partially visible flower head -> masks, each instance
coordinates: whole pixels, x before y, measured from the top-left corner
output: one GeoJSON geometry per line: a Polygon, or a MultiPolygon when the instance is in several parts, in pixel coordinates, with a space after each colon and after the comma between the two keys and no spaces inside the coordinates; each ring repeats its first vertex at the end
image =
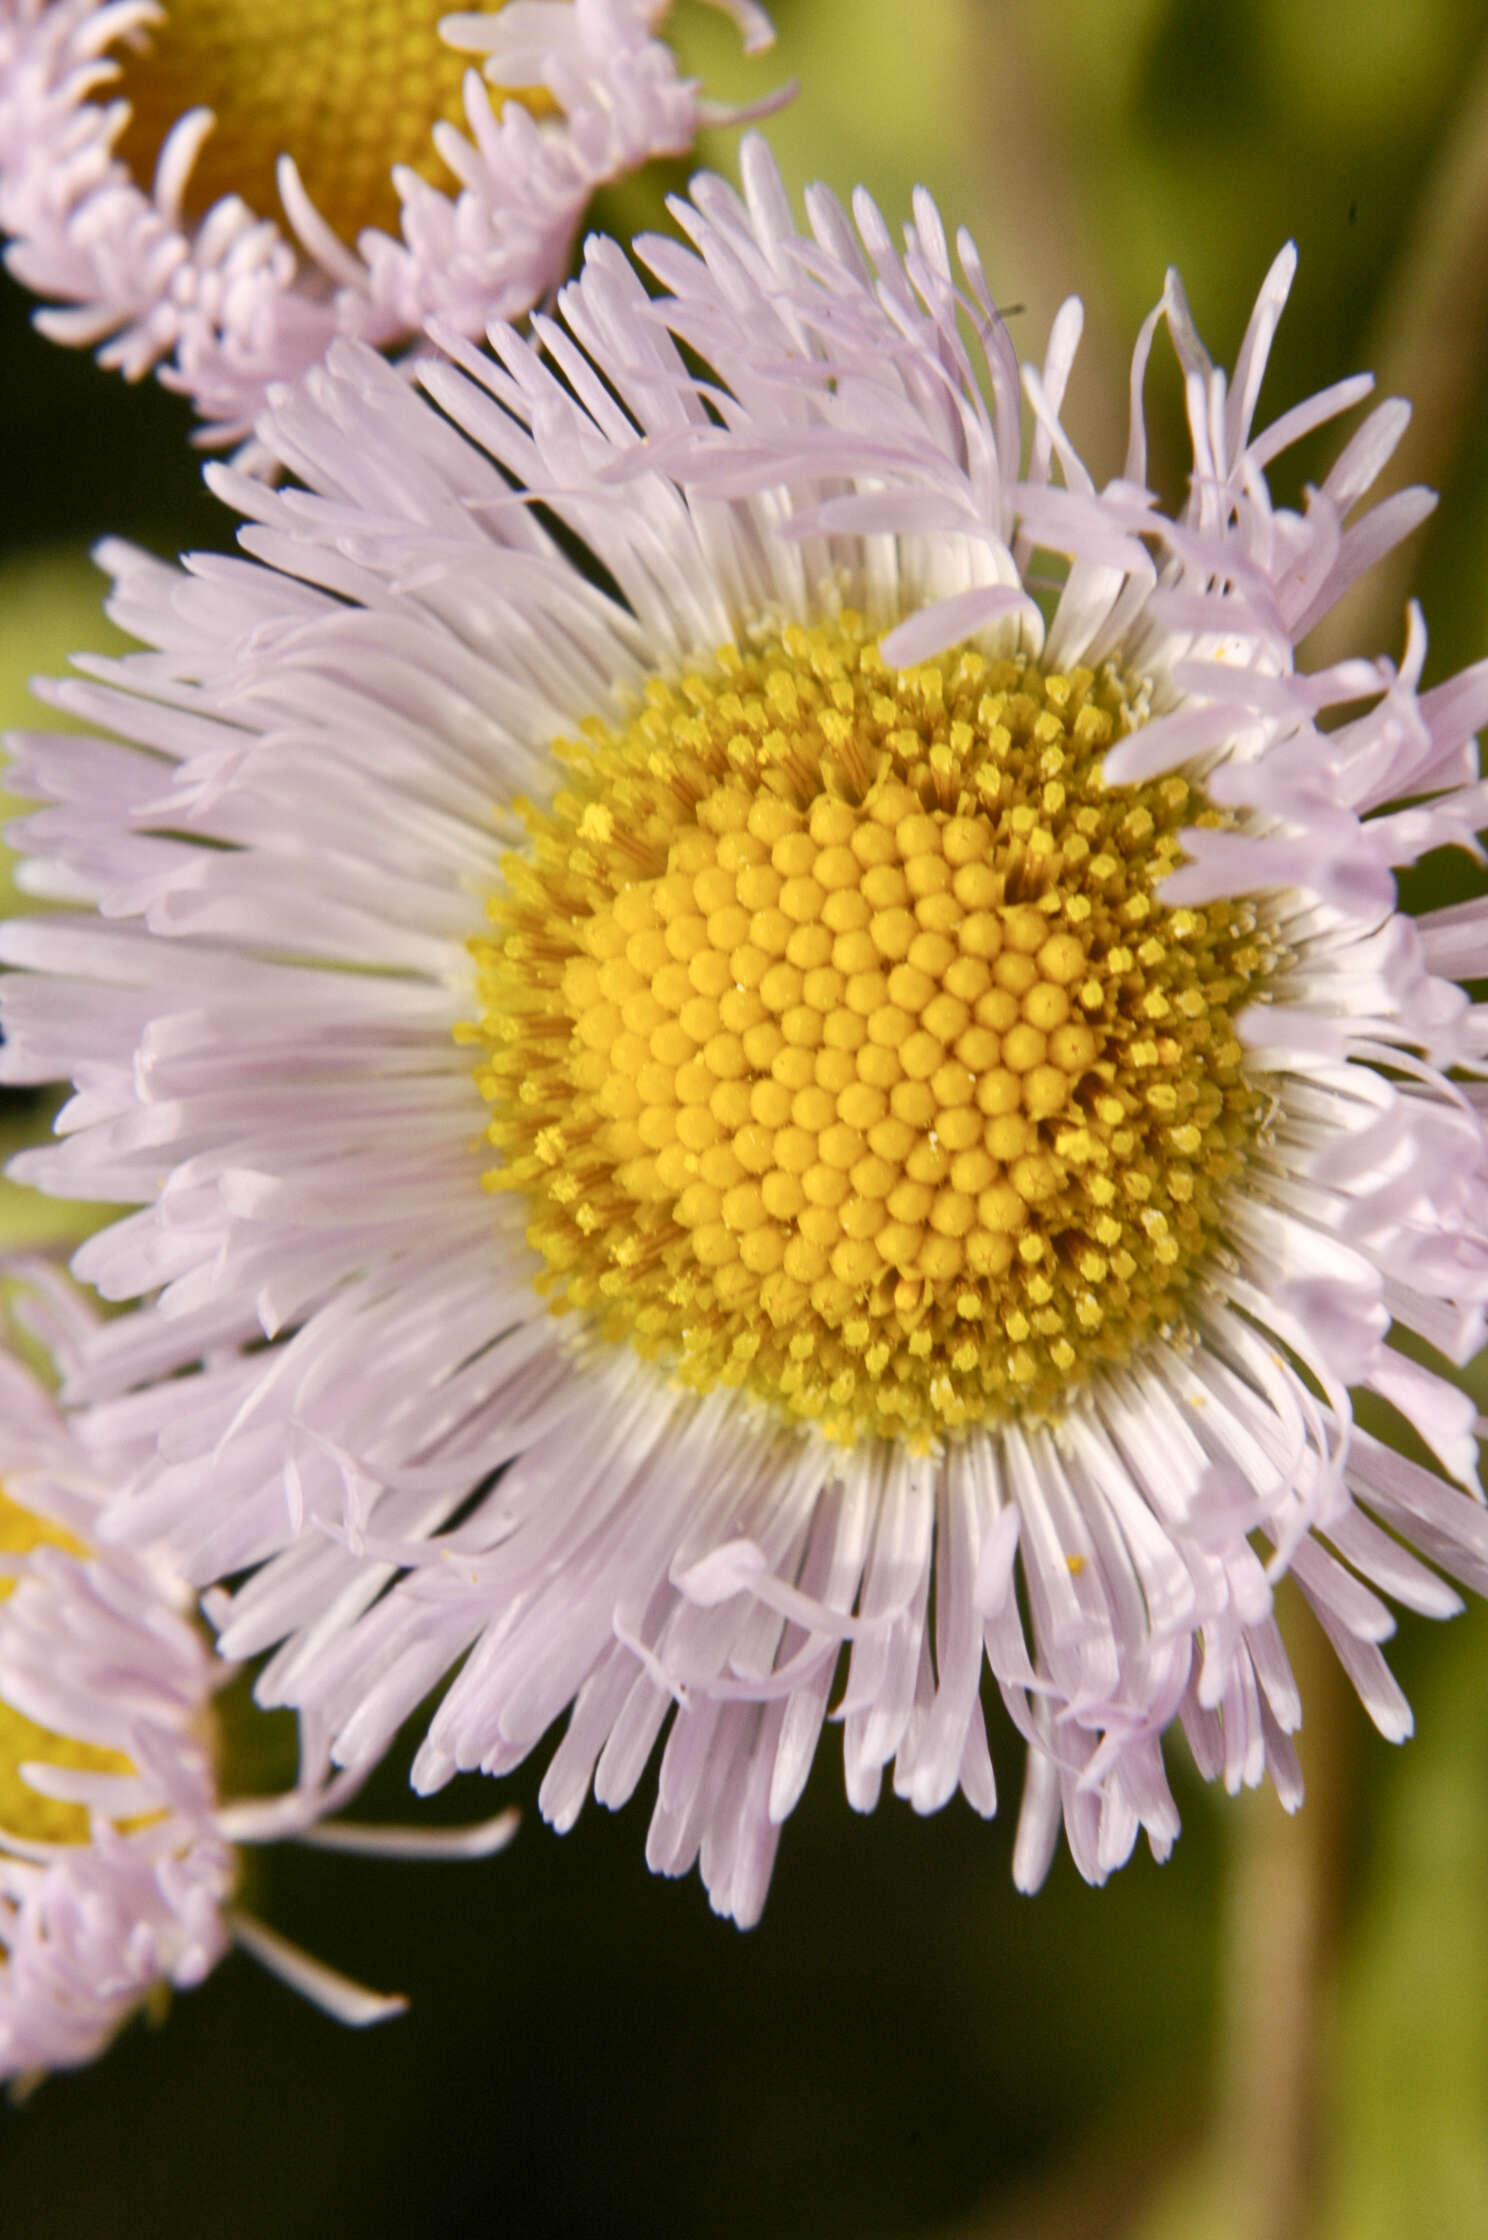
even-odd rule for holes
{"type": "Polygon", "coordinates": [[[984,1661],[1029,1749],[1014,1873],[1035,1886],[1063,1826],[1090,1879],[1177,1832],[1162,1739],[1180,1721],[1203,1773],[1298,1798],[1298,1697],[1271,1598],[1290,1569],[1383,1732],[1410,1726],[1378,1646],[1394,1623],[1379,1590],[1437,1617],[1459,1606],[1448,1575],[1488,1587],[1472,1406],[1441,1371],[1482,1343],[1488,1288],[1483,1014],[1457,983],[1483,974],[1488,905],[1400,915],[1393,871],[1485,822],[1473,734],[1488,714],[1488,664],[1421,692],[1424,630],[1412,611],[1403,658],[1301,670],[1296,651],[1320,616],[1430,505],[1411,491],[1350,519],[1406,424],[1395,402],[1367,417],[1300,513],[1272,502],[1270,462],[1369,391],[1353,380],[1252,429],[1294,257],[1276,260],[1228,382],[1205,355],[1175,276],[1137,341],[1124,471],[1098,489],[1059,419],[1081,321],[1067,305],[1041,366],[1020,365],[965,237],[959,271],[925,198],[900,255],[873,205],[812,193],[802,239],[766,153],[746,144],[744,200],[706,176],[676,213],[695,245],[647,244],[663,300],[603,241],[552,319],[422,370],[436,412],[366,350],[348,345],[259,424],[297,488],[213,473],[249,518],[242,557],[170,569],[116,548],[115,616],[149,648],[54,693],[117,738],[22,741],[12,782],[48,803],[24,830],[36,887],[99,911],[4,928],[8,1077],[77,1080],[59,1143],[22,1160],[27,1180],[142,1208],[83,1248],[79,1272],[140,1310],[100,1331],[71,1379],[88,1439],[122,1441],[138,1468],[110,1529],[168,1539],[201,1582],[261,1568],[214,1607],[233,1655],[280,1643],[261,1690],[324,1719],[345,1764],[366,1762],[451,1672],[414,1773],[511,1769],[569,1711],[541,1796],[555,1823],[632,1794],[664,1729],[651,1863],[702,1870],[718,1908],[752,1920],[834,1695],[850,1801],[997,1802],[980,1698],[984,1661]],[[1195,463],[1187,505],[1170,521],[1147,489],[1142,377],[1160,323],[1182,365],[1195,463]],[[1368,1391],[1437,1456],[1438,1475],[1357,1426],[1351,1390],[1368,1391]]]}
{"type": "MultiPolygon", "coordinates": [[[[14,1356],[0,1351],[0,2079],[14,2082],[93,2060],[133,2014],[172,1988],[194,1987],[238,1940],[348,2022],[368,2023],[400,2010],[404,2001],[365,1993],[299,1953],[235,1906],[242,1842],[314,1833],[318,1820],[351,1792],[309,1751],[302,1785],[284,1797],[230,1803],[222,1794],[221,1746],[212,1703],[228,1674],[192,1610],[193,1596],[158,1551],[111,1548],[99,1535],[107,1487],[46,1394],[14,1356]]],[[[64,1356],[86,1327],[77,1304],[39,1270],[33,1306],[64,1356]]],[[[367,1848],[367,1830],[330,1829],[319,1838],[367,1848]]],[[[503,1831],[482,1831],[488,1849],[503,1831]]]]}
{"type": "MultiPolygon", "coordinates": [[[[562,278],[584,210],[595,189],[655,156],[685,153],[710,110],[658,32],[671,0],[505,0],[453,16],[436,0],[394,0],[394,5],[249,5],[247,0],[0,0],[0,227],[11,272],[47,304],[38,322],[55,340],[90,346],[133,379],[152,369],[190,396],[219,441],[245,434],[270,382],[298,374],[342,334],[385,346],[409,342],[432,313],[473,335],[492,317],[517,318],[562,278]]],[[[755,0],[712,0],[735,19],[752,50],[770,43],[770,25],[755,0]]]]}

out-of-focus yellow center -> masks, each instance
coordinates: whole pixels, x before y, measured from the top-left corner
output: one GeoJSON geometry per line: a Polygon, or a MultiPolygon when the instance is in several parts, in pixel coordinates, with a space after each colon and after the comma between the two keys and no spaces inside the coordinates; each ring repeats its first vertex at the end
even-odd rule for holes
{"type": "MultiPolygon", "coordinates": [[[[0,1699],[0,1842],[7,1833],[42,1842],[87,1842],[91,1830],[86,1807],[42,1796],[21,1777],[22,1763],[37,1762],[71,1770],[129,1775],[136,1769],[124,1754],[47,1730],[0,1699]]],[[[22,1556],[41,1546],[55,1546],[77,1556],[86,1552],[74,1538],[59,1526],[20,1506],[0,1491],[0,1553],[22,1556]]],[[[0,1574],[0,1604],[9,1598],[17,1583],[14,1575],[0,1574]]]]}
{"type": "MultiPolygon", "coordinates": [[[[118,48],[119,90],[133,110],[118,151],[137,179],[148,185],[168,131],[189,110],[208,107],[218,120],[192,171],[187,214],[198,218],[220,197],[236,193],[262,215],[278,211],[275,165],[280,154],[293,156],[313,202],[332,228],[350,244],[365,226],[396,232],[399,204],[389,173],[393,164],[407,164],[434,184],[452,184],[430,141],[435,122],[464,123],[462,84],[473,58],[443,43],[436,27],[450,10],[445,0],[162,0],[162,21],[134,45],[118,48]]],[[[541,92],[514,96],[538,114],[552,108],[550,98],[541,92]]],[[[497,12],[503,0],[484,0],[488,12],[497,12]]]]}
{"type": "Polygon", "coordinates": [[[1181,1323],[1185,1289],[1223,1230],[1223,1198],[1261,1118],[1232,1023],[1272,956],[1249,908],[1166,909],[1154,890],[1181,859],[1179,828],[1218,820],[1183,777],[1107,791],[1099,771],[1106,747],[1134,721],[1131,695],[1114,675],[1054,675],[964,649],[908,671],[888,668],[858,617],[722,648],[707,672],[649,685],[640,714],[559,748],[567,783],[546,810],[523,805],[531,852],[511,859],[475,953],[482,1015],[467,1028],[499,1158],[487,1186],[526,1193],[551,1304],[665,1362],[689,1386],[742,1385],[845,1442],[883,1433],[923,1445],[956,1426],[1057,1409],[1098,1363],[1124,1360],[1144,1333],[1181,1323]]]}

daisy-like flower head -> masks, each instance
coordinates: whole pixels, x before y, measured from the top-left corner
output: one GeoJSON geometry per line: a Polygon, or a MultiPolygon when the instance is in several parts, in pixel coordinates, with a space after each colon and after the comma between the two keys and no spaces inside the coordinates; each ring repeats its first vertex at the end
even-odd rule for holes
{"type": "MultiPolygon", "coordinates": [[[[307,1750],[305,1776],[289,1795],[231,1803],[223,1799],[213,1699],[229,1673],[192,1615],[190,1591],[157,1550],[111,1547],[99,1535],[107,1486],[31,1373],[9,1352],[0,1355],[0,2079],[15,2083],[93,2060],[138,2009],[201,1981],[236,1940],[344,2020],[363,2025],[399,2011],[405,2002],[364,1991],[302,1954],[235,1905],[241,1844],[294,1834],[348,1848],[394,1848],[386,1832],[315,1826],[355,1788],[344,1776],[327,1780],[323,1754],[307,1750]]],[[[88,1327],[76,1302],[42,1269],[32,1269],[32,1316],[64,1361],[88,1327]]],[[[454,1845],[463,1854],[494,1847],[508,1831],[497,1822],[454,1845]]],[[[404,1849],[429,1850],[432,1838],[415,1835],[404,1849]]]]}
{"type": "Polygon", "coordinates": [[[1470,1403],[1436,1367],[1478,1346],[1487,1294],[1481,1016],[1456,983],[1482,971],[1485,906],[1401,916],[1394,870],[1485,821],[1472,735],[1488,713],[1488,665],[1420,692],[1424,632],[1412,613],[1403,657],[1302,671],[1295,650],[1317,619],[1430,503],[1412,492],[1349,520],[1405,425],[1398,403],[1367,417],[1300,515],[1272,503],[1264,472],[1279,452],[1368,393],[1348,380],[1255,434],[1252,418],[1294,259],[1277,259],[1228,382],[1203,352],[1175,277],[1137,340],[1124,471],[1098,489],[1059,420],[1081,321],[1068,305],[1041,367],[1019,365],[967,239],[956,267],[926,199],[899,254],[873,205],[811,195],[802,239],[767,154],[747,146],[744,200],[710,177],[676,213],[695,245],[649,244],[659,303],[612,244],[596,243],[555,319],[424,369],[425,402],[370,352],[347,345],[260,424],[295,488],[213,471],[248,518],[243,556],[171,568],[116,550],[114,614],[150,649],[54,690],[59,703],[116,736],[24,741],[12,781],[50,803],[22,830],[37,887],[97,911],[5,928],[9,1076],[76,1078],[60,1141],[21,1165],[43,1188],[141,1205],[78,1257],[105,1295],[149,1302],[101,1331],[70,1381],[93,1436],[128,1446],[139,1473],[111,1528],[169,1539],[200,1581],[259,1568],[218,1610],[231,1654],[278,1644],[262,1693],[315,1711],[354,1767],[452,1670],[414,1777],[513,1768],[567,1711],[542,1794],[554,1822],[631,1795],[665,1727],[649,1858],[666,1872],[700,1861],[716,1907],[750,1921],[832,1706],[852,1802],[996,1805],[980,1695],[985,1662],[1030,1750],[1014,1874],[1036,1885],[1063,1825],[1089,1878],[1177,1832],[1161,1742],[1178,1720],[1203,1773],[1297,1797],[1298,1701],[1271,1598],[1290,1569],[1381,1729],[1400,1738],[1410,1716],[1379,1652],[1395,1599],[1439,1617],[1488,1576],[1470,1403]],[[1168,521],[1145,486],[1142,374],[1160,324],[1182,363],[1195,458],[1189,502],[1168,521]],[[1364,1387],[1435,1452],[1439,1474],[1358,1428],[1350,1390],[1364,1387]]]}
{"type": "MultiPolygon", "coordinates": [[[[409,342],[432,313],[473,335],[492,317],[517,318],[562,278],[585,207],[596,187],[657,156],[686,152],[701,122],[719,118],[658,33],[671,0],[490,0],[465,14],[445,14],[435,0],[397,0],[389,7],[230,0],[0,0],[0,227],[11,272],[49,305],[37,321],[54,340],[91,347],[133,379],[152,369],[192,398],[215,441],[244,435],[270,384],[317,362],[335,336],[353,334],[381,347],[409,342]]],[[[734,18],[752,51],[771,43],[770,24],[754,0],[711,0],[734,18]]]]}

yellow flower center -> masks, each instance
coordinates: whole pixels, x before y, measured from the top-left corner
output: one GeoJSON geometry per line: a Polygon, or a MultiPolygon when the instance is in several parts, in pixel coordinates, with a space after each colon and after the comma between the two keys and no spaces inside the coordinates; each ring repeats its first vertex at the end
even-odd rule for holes
{"type": "MultiPolygon", "coordinates": [[[[70,1770],[129,1775],[136,1769],[124,1754],[47,1730],[0,1698],[0,1842],[6,1833],[41,1842],[87,1842],[91,1830],[87,1808],[43,1796],[22,1778],[21,1764],[35,1761],[70,1770]]],[[[66,1530],[22,1507],[0,1491],[0,1552],[19,1556],[46,1544],[80,1556],[86,1552],[66,1530]]],[[[14,1575],[0,1574],[0,1604],[9,1598],[17,1583],[14,1575]]]]}
{"type": "MultiPolygon", "coordinates": [[[[167,133],[183,114],[200,106],[213,110],[217,121],[191,175],[187,215],[196,219],[223,195],[237,194],[261,214],[278,210],[275,162],[282,153],[292,156],[321,215],[348,244],[369,225],[396,232],[399,206],[389,171],[406,163],[434,184],[452,184],[430,141],[435,122],[464,123],[462,84],[473,57],[450,48],[437,35],[446,0],[163,0],[164,21],[116,56],[121,66],[118,90],[131,104],[132,114],[118,150],[138,181],[149,183],[167,133]]],[[[515,95],[537,114],[552,108],[547,95],[515,95]]],[[[485,0],[493,14],[502,0],[485,0]]]]}
{"type": "Polygon", "coordinates": [[[1223,1234],[1224,1188],[1240,1167],[1262,1115],[1232,1024],[1273,955],[1250,907],[1166,908],[1155,889],[1181,859],[1179,828],[1219,820],[1183,777],[1107,791],[1099,773],[1109,742],[1138,719],[1130,690],[1113,674],[1052,675],[964,648],[907,671],[888,668],[859,618],[720,648],[711,672],[648,685],[641,713],[557,749],[567,782],[547,810],[521,805],[531,841],[488,906],[494,932],[473,943],[482,1016],[458,1034],[473,1046],[499,1160],[486,1185],[526,1193],[550,1302],[665,1363],[688,1386],[741,1385],[843,1441],[887,1433],[921,1446],[959,1425],[1055,1411],[1098,1364],[1125,1360],[1143,1334],[1181,1324],[1185,1290],[1223,1234]]]}

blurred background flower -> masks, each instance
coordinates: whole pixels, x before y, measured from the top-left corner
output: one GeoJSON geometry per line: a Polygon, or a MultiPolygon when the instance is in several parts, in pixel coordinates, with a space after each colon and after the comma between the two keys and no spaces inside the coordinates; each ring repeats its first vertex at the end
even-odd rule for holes
{"type": "MultiPolygon", "coordinates": [[[[1087,1891],[1063,1858],[1037,1902],[1017,1898],[1007,1875],[1013,1823],[890,1809],[854,1822],[826,1762],[807,1791],[761,1927],[745,1938],[709,1916],[701,1891],[647,1877],[639,1827],[591,1810],[563,1845],[530,1821],[505,1858],[456,1879],[346,1878],[340,1862],[286,1854],[265,1862],[275,1922],[370,1979],[413,1991],[411,2017],[368,2038],[339,2037],[236,1960],[161,2033],[134,2027],[100,2070],[53,2084],[2,2124],[0,2206],[15,2231],[184,2233],[223,2213],[243,2233],[376,2235],[418,2221],[438,2233],[925,2236],[925,2240],[1366,2240],[1488,2231],[1488,1615],[1479,1607],[1445,1630],[1406,1620],[1391,1659],[1416,1708],[1418,1740],[1392,1753],[1318,1666],[1304,1675],[1307,1808],[1289,1823],[1270,1796],[1212,1803],[1173,1753],[1186,1838],[1165,1868],[1139,1859],[1104,1892],[1087,1891]]],[[[1366,365],[1423,405],[1395,465],[1444,493],[1376,620],[1377,643],[1399,648],[1407,587],[1422,595],[1433,634],[1427,683],[1488,648],[1488,165],[1488,9],[1476,0],[1257,0],[1245,11],[1192,0],[777,0],[774,74],[799,76],[802,98],[768,129],[790,182],[868,183],[893,221],[921,181],[974,233],[1019,345],[1031,348],[1063,294],[1084,296],[1088,329],[1068,418],[1098,475],[1120,466],[1126,339],[1178,263],[1205,335],[1227,361],[1274,249],[1295,235],[1302,267],[1262,401],[1276,407],[1366,365]]],[[[4,716],[31,723],[20,680],[108,639],[83,551],[106,530],[164,552],[226,541],[227,517],[201,492],[185,406],[150,386],[136,393],[30,335],[26,299],[6,289],[8,515],[0,600],[4,716]]],[[[758,92],[731,26],[688,1],[676,35],[719,98],[758,92]]],[[[1176,378],[1154,370],[1155,484],[1172,502],[1182,454],[1176,378]]],[[[599,212],[616,232],[662,221],[660,193],[682,170],[632,182],[599,212]]],[[[1412,879],[1411,906],[1458,899],[1470,865],[1412,879]]],[[[43,1105],[16,1102],[4,1117],[11,1144],[44,1126],[43,1105]]],[[[457,1784],[434,1809],[469,1820],[492,1801],[457,1784]]],[[[364,1801],[369,1813],[404,1809],[396,1764],[364,1801]]],[[[4,1199],[5,1236],[60,1213],[4,1199]]],[[[703,153],[727,171],[732,136],[703,153]]],[[[536,1776],[505,1785],[529,1808],[536,1776]]]]}
{"type": "MultiPolygon", "coordinates": [[[[706,108],[665,41],[650,36],[670,0],[596,0],[441,17],[438,7],[240,7],[130,0],[9,0],[0,13],[0,210],[8,269],[43,300],[36,324],[55,341],[89,347],[132,380],[157,367],[166,385],[193,398],[217,444],[246,438],[268,383],[292,377],[319,359],[333,336],[354,333],[380,346],[405,345],[431,314],[474,334],[489,316],[519,317],[559,279],[593,188],[654,156],[686,153],[706,108]]],[[[720,0],[752,50],[771,43],[771,29],[753,0],[720,0]]]]}

